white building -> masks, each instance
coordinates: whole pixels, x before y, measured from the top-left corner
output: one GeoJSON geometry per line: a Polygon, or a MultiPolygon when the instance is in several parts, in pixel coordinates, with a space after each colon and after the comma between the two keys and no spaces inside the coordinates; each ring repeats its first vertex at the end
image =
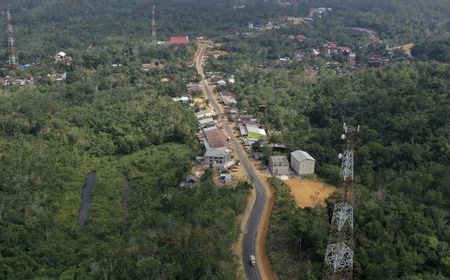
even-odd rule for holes
{"type": "Polygon", "coordinates": [[[300,176],[309,175],[313,175],[314,173],[315,163],[315,159],[305,151],[298,150],[291,153],[291,167],[294,171],[296,173],[300,176]]]}
{"type": "Polygon", "coordinates": [[[273,175],[288,175],[290,174],[290,170],[289,163],[286,157],[287,156],[270,156],[269,159],[269,167],[273,175]]]}
{"type": "Polygon", "coordinates": [[[210,117],[214,117],[216,114],[214,112],[207,110],[202,110],[204,111],[200,111],[196,113],[195,114],[198,119],[200,119],[210,117]]]}

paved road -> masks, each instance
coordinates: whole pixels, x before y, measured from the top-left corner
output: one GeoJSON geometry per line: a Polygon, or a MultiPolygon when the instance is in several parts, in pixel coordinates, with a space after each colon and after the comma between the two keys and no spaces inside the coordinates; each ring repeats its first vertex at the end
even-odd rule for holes
{"type": "MultiPolygon", "coordinates": [[[[252,211],[245,229],[243,241],[242,255],[244,263],[244,266],[248,279],[252,280],[257,279],[261,279],[260,273],[256,267],[251,266],[249,260],[251,255],[256,255],[255,251],[255,247],[258,228],[267,198],[266,190],[262,181],[257,175],[254,166],[250,161],[247,154],[243,149],[234,135],[233,130],[230,126],[226,117],[222,117],[223,113],[217,102],[216,97],[212,91],[211,88],[206,80],[202,80],[202,84],[206,92],[211,105],[214,110],[222,119],[222,124],[231,140],[232,149],[237,153],[241,163],[244,167],[248,175],[249,175],[256,190],[256,199],[252,211]]],[[[197,58],[199,73],[203,74],[203,69],[201,66],[201,58],[204,54],[205,48],[203,48],[199,58],[197,58]]]]}

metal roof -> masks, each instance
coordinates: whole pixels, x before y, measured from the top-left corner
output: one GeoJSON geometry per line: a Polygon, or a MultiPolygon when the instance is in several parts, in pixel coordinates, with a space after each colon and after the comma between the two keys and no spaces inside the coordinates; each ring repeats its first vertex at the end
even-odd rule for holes
{"type": "Polygon", "coordinates": [[[211,126],[213,127],[204,128],[203,131],[208,142],[211,147],[214,148],[226,147],[227,143],[226,139],[224,135],[216,126],[211,126]]]}
{"type": "Polygon", "coordinates": [[[291,153],[291,157],[292,157],[298,160],[299,161],[310,160],[315,161],[315,159],[309,154],[305,151],[298,150],[291,153]]]}
{"type": "Polygon", "coordinates": [[[232,154],[231,150],[225,147],[220,147],[222,148],[211,148],[206,151],[204,155],[204,157],[225,157],[231,155],[233,155],[232,154]]]}

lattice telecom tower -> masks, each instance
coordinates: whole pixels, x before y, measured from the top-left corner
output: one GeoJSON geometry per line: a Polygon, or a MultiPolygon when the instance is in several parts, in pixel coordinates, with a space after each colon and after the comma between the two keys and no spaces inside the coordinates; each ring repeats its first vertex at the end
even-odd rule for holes
{"type": "Polygon", "coordinates": [[[8,41],[8,46],[10,50],[9,61],[9,67],[14,70],[19,68],[19,60],[17,55],[17,51],[15,45],[15,34],[12,23],[12,17],[10,11],[10,6],[8,5],[6,14],[7,16],[7,21],[8,41]]]}
{"type": "Polygon", "coordinates": [[[154,4],[152,7],[152,23],[151,40],[152,44],[157,44],[156,26],[156,7],[154,4]]]}
{"type": "Polygon", "coordinates": [[[347,126],[344,122],[343,133],[341,137],[345,142],[344,153],[338,156],[342,160],[340,173],[341,181],[341,188],[344,192],[341,202],[334,205],[333,215],[331,221],[328,244],[325,255],[325,265],[324,280],[347,280],[353,278],[353,209],[349,196],[352,196],[353,190],[354,166],[354,148],[356,137],[356,133],[359,132],[359,127],[347,126]]]}

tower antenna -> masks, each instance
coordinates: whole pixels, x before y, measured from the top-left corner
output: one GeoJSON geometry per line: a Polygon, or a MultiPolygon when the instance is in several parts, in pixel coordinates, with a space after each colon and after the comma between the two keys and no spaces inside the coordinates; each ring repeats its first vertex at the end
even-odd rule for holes
{"type": "Polygon", "coordinates": [[[354,150],[356,135],[359,131],[359,127],[348,126],[344,122],[343,129],[343,133],[341,139],[345,141],[344,152],[338,156],[341,160],[341,169],[340,173],[341,183],[341,188],[344,192],[341,202],[334,205],[330,228],[328,243],[325,255],[325,265],[324,280],[351,280],[353,277],[353,263],[354,259],[353,246],[353,209],[352,204],[354,169],[354,150]]]}
{"type": "Polygon", "coordinates": [[[152,44],[157,44],[156,24],[156,8],[155,4],[153,4],[152,9],[152,23],[151,40],[152,44]]]}
{"type": "Polygon", "coordinates": [[[12,18],[10,10],[10,5],[8,4],[6,13],[7,17],[7,21],[8,41],[8,46],[10,50],[9,61],[9,65],[10,69],[15,70],[19,68],[19,60],[17,55],[17,51],[15,45],[15,34],[14,29],[12,23],[12,18]]]}

